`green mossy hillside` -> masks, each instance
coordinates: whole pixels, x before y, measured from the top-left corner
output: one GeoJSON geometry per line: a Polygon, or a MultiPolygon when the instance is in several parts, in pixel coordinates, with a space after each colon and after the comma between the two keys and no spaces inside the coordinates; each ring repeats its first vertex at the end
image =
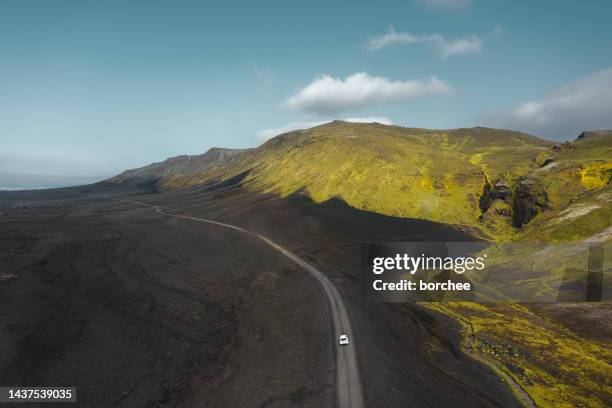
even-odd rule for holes
{"type": "Polygon", "coordinates": [[[427,219],[444,223],[471,226],[483,231],[484,236],[507,238],[514,234],[511,219],[505,214],[483,223],[482,197],[487,185],[502,180],[513,187],[522,176],[534,172],[538,167],[537,158],[553,149],[553,143],[520,132],[483,128],[444,130],[431,130],[372,124],[333,122],[314,128],[281,135],[248,152],[231,164],[213,167],[200,174],[187,176],[175,175],[162,180],[162,187],[173,188],[229,178],[248,171],[242,185],[248,189],[286,196],[298,191],[305,191],[318,203],[337,196],[354,207],[387,215],[427,219]]]}

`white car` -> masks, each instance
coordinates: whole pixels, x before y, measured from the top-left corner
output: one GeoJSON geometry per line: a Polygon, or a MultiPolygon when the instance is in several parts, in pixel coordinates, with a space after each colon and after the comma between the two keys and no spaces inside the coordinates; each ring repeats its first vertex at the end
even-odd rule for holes
{"type": "Polygon", "coordinates": [[[348,336],[343,334],[344,335],[340,335],[338,341],[341,346],[347,345],[349,344],[349,340],[348,336]]]}

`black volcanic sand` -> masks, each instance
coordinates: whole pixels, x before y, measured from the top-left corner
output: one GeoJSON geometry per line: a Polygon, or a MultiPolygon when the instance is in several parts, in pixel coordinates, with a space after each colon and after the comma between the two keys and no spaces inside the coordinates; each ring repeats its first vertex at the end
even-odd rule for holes
{"type": "Polygon", "coordinates": [[[333,399],[333,352],[329,337],[328,307],[317,282],[281,255],[258,240],[228,229],[169,218],[149,209],[99,198],[63,198],[54,193],[40,193],[36,202],[30,194],[0,194],[0,258],[1,272],[20,275],[0,291],[0,385],[41,386],[77,386],[80,407],[269,406],[327,406],[333,399]],[[27,208],[11,208],[26,203],[27,208]]]}
{"type": "Polygon", "coordinates": [[[472,239],[461,231],[430,222],[387,217],[350,208],[338,199],[317,205],[300,193],[284,199],[269,195],[249,193],[227,183],[221,186],[162,193],[137,194],[120,186],[99,186],[32,193],[0,193],[0,272],[20,275],[0,290],[0,385],[77,385],[80,406],[94,407],[191,406],[230,407],[275,407],[296,406],[327,407],[333,405],[334,355],[326,298],[315,279],[257,239],[218,226],[172,218],[136,204],[112,201],[108,197],[135,200],[161,206],[169,212],[229,222],[268,236],[319,267],[333,279],[345,297],[353,322],[367,403],[370,407],[456,407],[519,406],[512,393],[492,371],[463,355],[459,349],[460,329],[453,321],[413,304],[376,303],[363,294],[359,280],[362,245],[377,241],[467,241],[472,239]]]}

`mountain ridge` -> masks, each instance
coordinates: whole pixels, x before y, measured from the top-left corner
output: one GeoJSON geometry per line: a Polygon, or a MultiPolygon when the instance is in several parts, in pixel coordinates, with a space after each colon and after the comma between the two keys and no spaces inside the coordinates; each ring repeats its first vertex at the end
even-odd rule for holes
{"type": "Polygon", "coordinates": [[[218,179],[225,179],[247,171],[251,171],[242,184],[248,189],[273,193],[285,196],[304,189],[317,203],[337,196],[354,207],[387,215],[431,220],[446,223],[473,226],[482,214],[478,206],[487,178],[493,180],[505,178],[505,174],[524,173],[540,153],[553,147],[554,143],[520,132],[485,128],[433,130],[377,124],[362,124],[334,121],[311,129],[294,131],[279,135],[247,153],[230,165],[211,166],[205,173],[186,175],[174,175],[161,180],[160,185],[168,189],[185,187],[218,179]],[[529,158],[519,162],[502,153],[509,149],[529,158]]]}
{"type": "Polygon", "coordinates": [[[122,183],[135,180],[142,181],[151,181],[155,182],[173,174],[189,174],[204,170],[216,163],[227,161],[250,149],[235,149],[212,147],[204,153],[199,155],[182,155],[171,157],[163,161],[154,163],[138,168],[127,170],[119,174],[104,181],[108,183],[122,183]]]}
{"type": "MultiPolygon", "coordinates": [[[[292,131],[279,135],[252,149],[231,150],[230,155],[217,154],[215,148],[200,156],[178,156],[182,164],[191,157],[208,156],[204,165],[183,171],[179,165],[152,164],[144,173],[156,175],[155,183],[162,189],[178,189],[207,183],[224,181],[242,174],[241,184],[246,190],[272,193],[284,197],[299,191],[305,192],[317,203],[337,197],[355,208],[392,216],[424,219],[478,229],[482,237],[497,240],[512,239],[519,231],[522,235],[534,221],[555,217],[588,191],[605,188],[612,177],[612,131],[584,132],[573,141],[560,144],[521,132],[483,127],[433,130],[372,123],[367,124],[334,121],[309,129],[292,131]]],[[[139,174],[139,168],[116,176],[121,180],[139,174]]]]}

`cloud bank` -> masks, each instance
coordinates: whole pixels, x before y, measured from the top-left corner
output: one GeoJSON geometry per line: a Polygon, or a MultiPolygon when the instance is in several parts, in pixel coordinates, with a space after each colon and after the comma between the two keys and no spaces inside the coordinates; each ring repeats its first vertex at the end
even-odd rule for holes
{"type": "Polygon", "coordinates": [[[321,75],[288,99],[285,105],[290,108],[297,109],[305,112],[327,115],[350,110],[367,107],[382,103],[417,99],[437,95],[443,95],[452,93],[453,89],[450,85],[434,76],[424,79],[400,81],[392,80],[382,77],[371,76],[364,72],[350,75],[344,79],[332,77],[328,75],[321,75]]]}
{"type": "MultiPolygon", "coordinates": [[[[320,120],[322,121],[299,122],[292,122],[285,126],[278,128],[273,128],[261,130],[255,133],[258,139],[263,142],[268,140],[278,135],[296,130],[312,128],[333,121],[331,120],[320,120]]],[[[390,119],[383,117],[368,117],[366,118],[346,118],[341,120],[348,122],[363,123],[371,123],[375,122],[388,125],[393,124],[390,119]]]]}
{"type": "Polygon", "coordinates": [[[416,5],[420,7],[428,10],[441,11],[457,11],[462,10],[468,8],[471,4],[473,0],[412,0],[416,5]]]}
{"type": "Polygon", "coordinates": [[[439,33],[422,35],[415,35],[404,32],[396,32],[392,25],[387,33],[370,39],[365,45],[370,51],[375,51],[395,45],[408,45],[418,43],[424,43],[433,47],[444,59],[452,56],[478,52],[483,48],[483,40],[479,37],[475,35],[471,35],[455,39],[448,39],[439,33]]]}
{"type": "Polygon", "coordinates": [[[507,128],[519,130],[554,139],[565,139],[574,137],[583,130],[606,129],[612,129],[612,69],[605,69],[576,80],[554,90],[540,99],[524,102],[508,109],[486,115],[480,121],[487,126],[507,128]]]}

